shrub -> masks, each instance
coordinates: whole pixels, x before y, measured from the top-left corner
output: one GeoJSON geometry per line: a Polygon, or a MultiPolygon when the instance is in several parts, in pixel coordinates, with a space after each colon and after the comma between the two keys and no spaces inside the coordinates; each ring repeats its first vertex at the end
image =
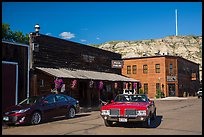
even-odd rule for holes
{"type": "Polygon", "coordinates": [[[143,94],[143,91],[141,87],[139,90],[139,94],[143,94]]]}
{"type": "Polygon", "coordinates": [[[157,98],[164,98],[165,97],[163,92],[161,92],[161,89],[157,89],[157,91],[155,92],[157,92],[155,96],[157,98]]]}

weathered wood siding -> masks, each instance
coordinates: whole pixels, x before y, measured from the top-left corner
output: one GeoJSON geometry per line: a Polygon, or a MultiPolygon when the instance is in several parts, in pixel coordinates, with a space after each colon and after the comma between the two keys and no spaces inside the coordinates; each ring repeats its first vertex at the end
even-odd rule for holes
{"type": "MultiPolygon", "coordinates": [[[[19,93],[18,94],[18,100],[21,101],[27,97],[27,79],[28,61],[28,48],[25,46],[21,46],[17,44],[13,43],[10,43],[2,42],[2,61],[6,61],[19,63],[18,64],[18,89],[19,93]]],[[[1,91],[4,92],[10,92],[8,91],[1,91]]],[[[2,73],[4,73],[3,71],[2,73]]]]}
{"type": "Polygon", "coordinates": [[[121,59],[121,55],[116,53],[111,52],[96,48],[86,45],[56,38],[44,35],[40,35],[40,36],[36,38],[36,43],[40,44],[39,45],[39,51],[37,52],[34,51],[34,66],[47,67],[54,67],[59,68],[57,67],[70,68],[80,69],[106,72],[110,72],[114,73],[121,74],[121,70],[119,69],[115,69],[111,68],[111,60],[119,60],[121,59]]]}

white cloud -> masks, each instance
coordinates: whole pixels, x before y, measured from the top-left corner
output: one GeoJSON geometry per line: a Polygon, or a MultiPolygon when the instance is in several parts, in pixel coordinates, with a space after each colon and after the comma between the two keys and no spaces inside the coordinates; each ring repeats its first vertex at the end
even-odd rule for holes
{"type": "Polygon", "coordinates": [[[63,32],[58,36],[60,36],[64,39],[70,39],[75,37],[75,34],[74,34],[70,32],[63,32]]]}
{"type": "Polygon", "coordinates": [[[88,40],[82,39],[79,41],[84,42],[88,40]]]}
{"type": "Polygon", "coordinates": [[[100,40],[100,38],[98,37],[95,39],[100,40]]]}
{"type": "Polygon", "coordinates": [[[46,35],[52,35],[52,33],[46,33],[46,35]]]}

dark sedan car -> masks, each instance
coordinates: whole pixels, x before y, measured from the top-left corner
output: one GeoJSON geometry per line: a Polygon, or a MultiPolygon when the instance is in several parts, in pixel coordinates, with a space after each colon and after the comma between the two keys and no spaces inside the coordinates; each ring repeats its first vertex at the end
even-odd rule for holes
{"type": "Polygon", "coordinates": [[[6,109],[3,113],[3,120],[5,124],[16,124],[14,125],[23,124],[30,124],[35,125],[41,123],[42,121],[43,120],[59,116],[66,116],[69,118],[73,118],[79,111],[79,101],[69,96],[61,94],[50,94],[48,95],[38,96],[34,96],[26,99],[19,103],[18,105],[12,106],[6,109]]]}

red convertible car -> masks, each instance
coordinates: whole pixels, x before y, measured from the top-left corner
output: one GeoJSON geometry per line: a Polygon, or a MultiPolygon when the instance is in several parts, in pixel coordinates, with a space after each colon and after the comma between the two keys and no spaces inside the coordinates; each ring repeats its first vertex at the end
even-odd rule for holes
{"type": "Polygon", "coordinates": [[[120,94],[116,96],[114,100],[110,101],[112,102],[108,104],[101,107],[100,114],[104,120],[105,126],[113,126],[113,122],[131,122],[142,121],[144,122],[145,126],[150,127],[151,125],[151,121],[155,119],[156,119],[156,107],[154,101],[149,99],[146,94],[120,94]]]}

